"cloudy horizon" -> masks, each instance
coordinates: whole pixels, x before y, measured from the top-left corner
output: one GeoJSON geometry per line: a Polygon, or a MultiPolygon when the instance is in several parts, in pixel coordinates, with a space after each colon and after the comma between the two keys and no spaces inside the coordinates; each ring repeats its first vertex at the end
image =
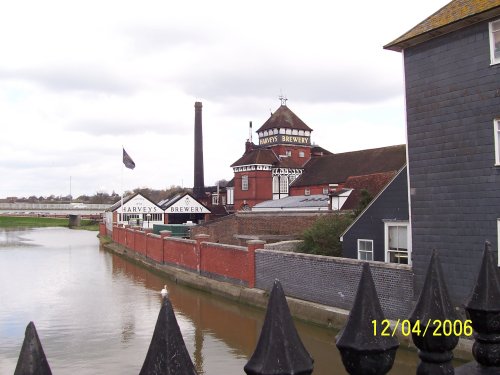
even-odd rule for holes
{"type": "Polygon", "coordinates": [[[130,1],[82,2],[48,1],[43,3],[27,0],[0,5],[0,119],[1,127],[0,148],[0,198],[11,196],[69,195],[71,181],[72,195],[119,192],[140,187],[163,189],[176,185],[191,187],[193,183],[194,101],[203,102],[203,118],[205,185],[212,185],[219,179],[232,179],[231,164],[243,155],[249,120],[257,130],[280,105],[279,95],[287,96],[289,108],[313,129],[311,141],[335,153],[405,143],[404,79],[401,53],[383,50],[382,46],[395,39],[446,4],[445,0],[412,2],[389,1],[352,3],[319,0],[314,2],[256,0],[250,3],[229,1],[172,3],[150,0],[139,3],[130,1]],[[136,162],[134,171],[122,168],[121,151],[122,145],[136,162]]]}

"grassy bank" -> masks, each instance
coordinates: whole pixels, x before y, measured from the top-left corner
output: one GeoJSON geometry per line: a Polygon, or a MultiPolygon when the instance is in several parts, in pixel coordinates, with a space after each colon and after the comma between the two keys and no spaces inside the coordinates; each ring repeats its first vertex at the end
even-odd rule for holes
{"type": "MultiPolygon", "coordinates": [[[[65,218],[36,217],[14,216],[0,216],[0,227],[68,227],[69,223],[69,219],[65,218]]],[[[99,228],[98,224],[94,221],[90,220],[81,220],[81,226],[76,229],[80,229],[93,230],[97,231],[99,228]]]]}

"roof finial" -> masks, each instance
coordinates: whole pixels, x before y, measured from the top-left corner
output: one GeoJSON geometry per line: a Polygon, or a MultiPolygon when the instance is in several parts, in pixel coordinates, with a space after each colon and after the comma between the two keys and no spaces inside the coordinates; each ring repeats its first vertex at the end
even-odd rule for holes
{"type": "Polygon", "coordinates": [[[286,102],[288,99],[284,96],[281,94],[279,97],[280,102],[281,100],[281,105],[284,106],[286,106],[286,102]]]}

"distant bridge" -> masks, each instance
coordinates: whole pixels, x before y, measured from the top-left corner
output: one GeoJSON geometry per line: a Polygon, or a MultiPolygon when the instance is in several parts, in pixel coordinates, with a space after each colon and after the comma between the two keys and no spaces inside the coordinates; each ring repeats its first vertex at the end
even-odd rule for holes
{"type": "Polygon", "coordinates": [[[72,203],[67,203],[63,204],[53,203],[48,204],[44,203],[0,203],[0,215],[18,215],[41,216],[50,216],[54,215],[61,216],[71,215],[94,216],[103,214],[105,210],[109,208],[112,204],[94,204],[72,203]]]}

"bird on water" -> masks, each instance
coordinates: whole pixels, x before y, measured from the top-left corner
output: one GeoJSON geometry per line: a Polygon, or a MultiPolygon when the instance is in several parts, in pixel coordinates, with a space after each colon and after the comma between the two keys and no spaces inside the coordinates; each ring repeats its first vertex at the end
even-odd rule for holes
{"type": "Polygon", "coordinates": [[[162,297],[166,297],[168,294],[167,286],[165,284],[163,288],[160,292],[162,296],[162,297]]]}

